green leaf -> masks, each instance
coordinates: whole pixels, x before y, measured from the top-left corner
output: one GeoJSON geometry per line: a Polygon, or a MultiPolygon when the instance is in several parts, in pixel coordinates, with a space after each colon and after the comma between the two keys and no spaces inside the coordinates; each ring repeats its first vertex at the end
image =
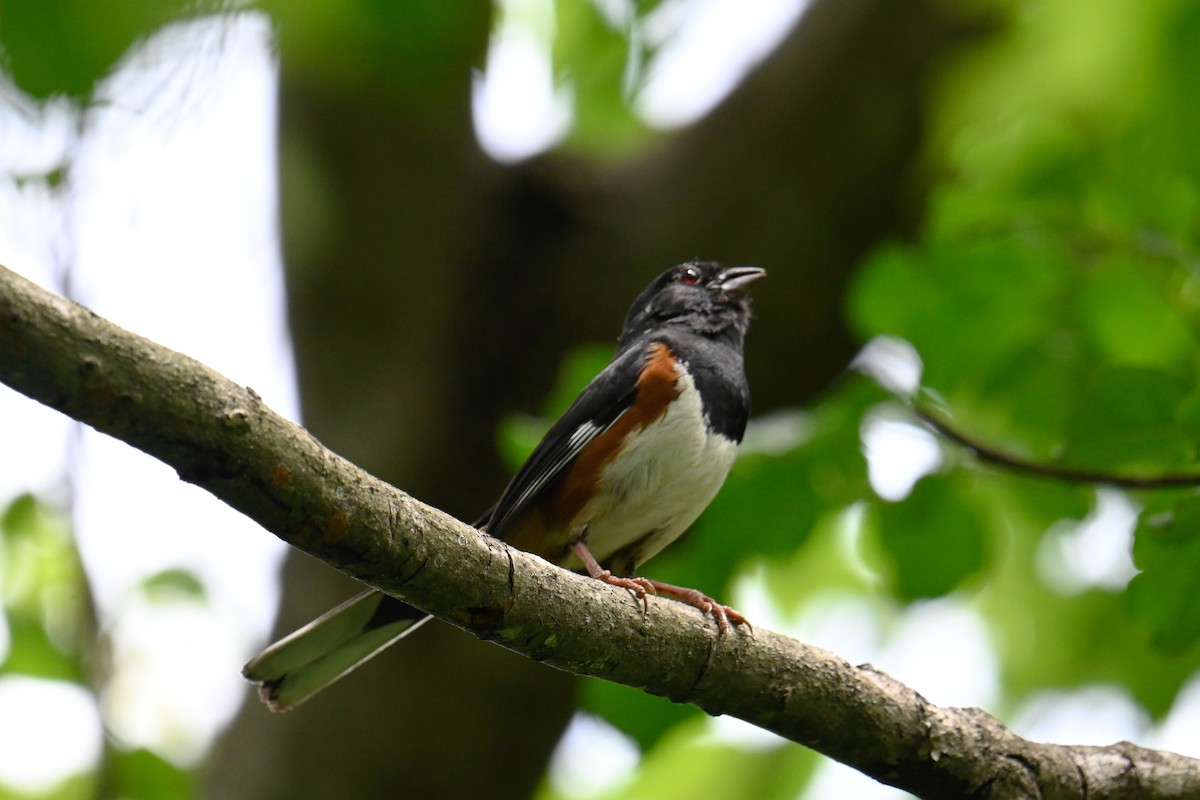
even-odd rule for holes
{"type": "Polygon", "coordinates": [[[97,3],[92,0],[5,0],[0,6],[0,44],[3,48],[6,64],[19,87],[34,97],[43,99],[59,93],[81,98],[90,95],[96,83],[110,72],[121,56],[139,39],[147,36],[197,5],[169,0],[124,0],[97,3]]]}
{"type": "Polygon", "coordinates": [[[906,499],[895,503],[875,502],[869,506],[865,524],[873,533],[886,565],[882,572],[889,576],[893,591],[904,600],[939,597],[949,593],[969,578],[981,572],[988,562],[986,536],[990,522],[974,498],[967,479],[957,475],[931,475],[920,480],[906,499]]]}
{"type": "Polygon", "coordinates": [[[29,792],[17,789],[0,783],[0,796],[6,800],[92,800],[98,796],[97,780],[95,775],[88,773],[71,775],[63,778],[50,788],[29,792]]]}
{"type": "Polygon", "coordinates": [[[10,646],[7,659],[0,665],[0,672],[76,682],[84,681],[84,670],[78,653],[67,651],[50,638],[47,629],[40,620],[23,615],[11,615],[8,621],[9,625],[10,646]]]}
{"type": "MultiPolygon", "coordinates": [[[[286,83],[315,90],[353,93],[366,91],[384,102],[401,102],[421,110],[413,113],[441,117],[444,125],[459,124],[462,108],[449,100],[461,98],[467,79],[465,67],[472,64],[482,69],[494,4],[487,3],[448,3],[443,0],[356,0],[301,2],[286,0],[261,0],[255,5],[269,13],[278,31],[286,83]]],[[[445,127],[447,134],[462,135],[461,131],[445,127]]]]}
{"type": "Polygon", "coordinates": [[[1106,360],[1125,365],[1164,369],[1186,364],[1196,350],[1196,338],[1161,282],[1155,279],[1154,271],[1120,253],[1110,253],[1098,263],[1093,263],[1092,275],[1083,285],[1078,297],[1083,330],[1106,360]]]}
{"type": "Polygon", "coordinates": [[[89,597],[81,563],[65,515],[28,493],[15,499],[0,517],[0,599],[7,614],[13,644],[4,669],[28,674],[76,679],[82,672],[78,650],[91,625],[89,597]]]}
{"type": "Polygon", "coordinates": [[[1187,437],[1192,455],[1200,452],[1200,385],[1192,388],[1188,394],[1177,407],[1175,416],[1176,422],[1182,431],[1187,437]]]}
{"type": "Polygon", "coordinates": [[[161,798],[187,798],[197,796],[198,788],[194,774],[175,766],[147,750],[139,749],[131,751],[111,750],[111,777],[113,784],[110,788],[113,795],[137,800],[157,800],[161,798]]]}
{"type": "Polygon", "coordinates": [[[851,311],[856,327],[864,337],[887,333],[914,343],[925,365],[925,382],[946,393],[986,368],[992,367],[1054,333],[1053,309],[1062,278],[1062,264],[1053,248],[1039,241],[993,234],[956,242],[933,244],[923,251],[890,247],[881,249],[865,267],[853,290],[851,311]]]}
{"type": "Polygon", "coordinates": [[[659,697],[652,696],[633,688],[605,681],[589,678],[581,682],[579,692],[579,702],[581,708],[601,716],[613,726],[632,737],[644,751],[654,745],[673,727],[688,719],[702,716],[702,712],[692,706],[676,704],[659,697]]]}
{"type": "Polygon", "coordinates": [[[1200,638],[1200,592],[1196,592],[1196,576],[1200,574],[1200,496],[1191,494],[1181,500],[1168,520],[1155,524],[1145,523],[1137,530],[1134,548],[1135,562],[1142,572],[1131,583],[1128,598],[1132,614],[1149,630],[1153,643],[1167,653],[1178,654],[1194,646],[1200,638]]]}
{"type": "Polygon", "coordinates": [[[1070,463],[1091,468],[1156,473],[1191,462],[1191,448],[1176,422],[1177,411],[1189,391],[1188,384],[1176,376],[1156,370],[1132,367],[1113,366],[1100,368],[1089,383],[1074,400],[1075,412],[1070,422],[1065,457],[1070,463]]]}
{"type": "Polygon", "coordinates": [[[1048,461],[1059,458],[1066,429],[1072,417],[1073,405],[1063,400],[1077,395],[1087,366],[1079,357],[1077,337],[1066,331],[1060,331],[1020,349],[992,366],[976,393],[958,396],[954,405],[955,423],[983,441],[1017,455],[1048,461]]]}
{"type": "Polygon", "coordinates": [[[207,590],[198,576],[189,570],[178,568],[161,571],[145,578],[139,583],[146,598],[152,603],[182,599],[204,604],[207,600],[207,590]]]}
{"type": "Polygon", "coordinates": [[[608,796],[616,800],[635,797],[687,800],[698,797],[727,798],[779,798],[794,797],[798,786],[811,775],[818,762],[818,756],[804,748],[764,745],[745,747],[723,742],[714,737],[706,720],[698,718],[679,726],[646,755],[641,768],[630,785],[623,786],[608,796]]]}
{"type": "Polygon", "coordinates": [[[628,101],[636,79],[643,71],[647,54],[640,49],[645,38],[631,39],[630,32],[638,23],[635,17],[625,29],[614,28],[603,16],[598,4],[555,1],[557,31],[553,41],[553,60],[556,79],[569,85],[573,93],[575,117],[570,140],[572,146],[592,154],[611,157],[626,154],[648,137],[649,131],[632,112],[628,101]]]}

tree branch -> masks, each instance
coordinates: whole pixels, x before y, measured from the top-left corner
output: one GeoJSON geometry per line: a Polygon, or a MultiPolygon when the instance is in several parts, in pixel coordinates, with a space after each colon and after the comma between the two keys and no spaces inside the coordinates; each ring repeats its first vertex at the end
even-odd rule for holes
{"type": "Polygon", "coordinates": [[[493,642],[563,670],[622,683],[718,714],[730,714],[819,751],[881,780],[927,798],[996,797],[1200,797],[1200,761],[1124,743],[1102,748],[1038,744],[1019,738],[982,710],[940,708],[869,665],[854,667],[835,655],[761,629],[719,635],[711,620],[679,604],[652,599],[647,614],[623,592],[568,572],[507,546],[371,477],[324,447],[303,429],[266,408],[252,389],[240,387],[198,362],[124,330],[0,267],[0,380],[36,400],[130,444],[174,467],[182,479],[204,488],[284,540],[343,571],[493,642]]]}
{"type": "Polygon", "coordinates": [[[1069,483],[1092,483],[1130,489],[1176,488],[1200,485],[1200,473],[1177,473],[1157,475],[1132,475],[1075,468],[1028,460],[983,443],[956,428],[933,411],[918,406],[914,408],[917,418],[936,433],[970,451],[981,461],[1015,472],[1049,478],[1069,483]]]}

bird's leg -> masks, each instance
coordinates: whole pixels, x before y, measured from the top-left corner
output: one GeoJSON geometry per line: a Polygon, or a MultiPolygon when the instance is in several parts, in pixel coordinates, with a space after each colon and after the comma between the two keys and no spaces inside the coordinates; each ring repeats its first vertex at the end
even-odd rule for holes
{"type": "Polygon", "coordinates": [[[638,578],[648,584],[654,593],[693,606],[706,615],[711,614],[718,624],[721,633],[728,631],[731,623],[735,625],[746,625],[752,632],[753,628],[743,615],[734,609],[719,603],[697,590],[647,579],[638,578]]]}
{"type": "Polygon", "coordinates": [[[648,611],[648,594],[661,595],[689,605],[714,618],[721,633],[727,632],[731,625],[746,625],[748,629],[753,630],[749,622],[741,613],[730,607],[719,603],[712,598],[697,590],[640,577],[621,577],[602,567],[587,547],[585,530],[583,535],[572,547],[590,577],[610,585],[629,590],[642,602],[644,612],[648,611]]]}
{"type": "Polygon", "coordinates": [[[644,613],[648,611],[648,603],[647,594],[656,594],[654,583],[644,578],[636,577],[629,578],[616,576],[610,571],[602,567],[587,547],[585,542],[586,536],[586,530],[583,536],[571,547],[583,565],[589,576],[604,583],[631,591],[642,604],[644,613]]]}

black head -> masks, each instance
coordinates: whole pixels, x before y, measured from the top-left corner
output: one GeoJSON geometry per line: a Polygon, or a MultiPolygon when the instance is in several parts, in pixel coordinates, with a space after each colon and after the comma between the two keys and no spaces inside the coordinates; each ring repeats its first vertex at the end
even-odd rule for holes
{"type": "Polygon", "coordinates": [[[750,317],[749,301],[743,290],[747,284],[766,275],[766,271],[757,267],[732,267],[723,269],[715,262],[692,261],[672,268],[662,273],[639,295],[628,312],[619,345],[621,349],[653,330],[662,327],[674,327],[711,337],[728,336],[740,341],[746,332],[750,317]]]}

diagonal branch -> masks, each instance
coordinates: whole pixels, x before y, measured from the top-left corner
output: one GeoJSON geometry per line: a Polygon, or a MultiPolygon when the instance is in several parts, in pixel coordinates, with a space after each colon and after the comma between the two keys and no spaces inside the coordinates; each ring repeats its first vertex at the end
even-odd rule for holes
{"type": "Polygon", "coordinates": [[[507,546],[371,477],[324,447],[303,429],[267,409],[252,390],[234,384],[198,362],[124,330],[0,267],[0,380],[36,400],[130,444],[174,467],[182,479],[204,488],[284,540],[347,573],[429,611],[479,636],[562,670],[623,683],[718,714],[731,714],[838,759],[880,780],[925,797],[1200,797],[1200,761],[1124,743],[1102,748],[1038,744],[1019,738],[982,710],[940,708],[869,665],[855,667],[830,653],[761,629],[719,635],[714,624],[680,604],[653,600],[645,615],[626,593],[567,572],[507,546]]]}

